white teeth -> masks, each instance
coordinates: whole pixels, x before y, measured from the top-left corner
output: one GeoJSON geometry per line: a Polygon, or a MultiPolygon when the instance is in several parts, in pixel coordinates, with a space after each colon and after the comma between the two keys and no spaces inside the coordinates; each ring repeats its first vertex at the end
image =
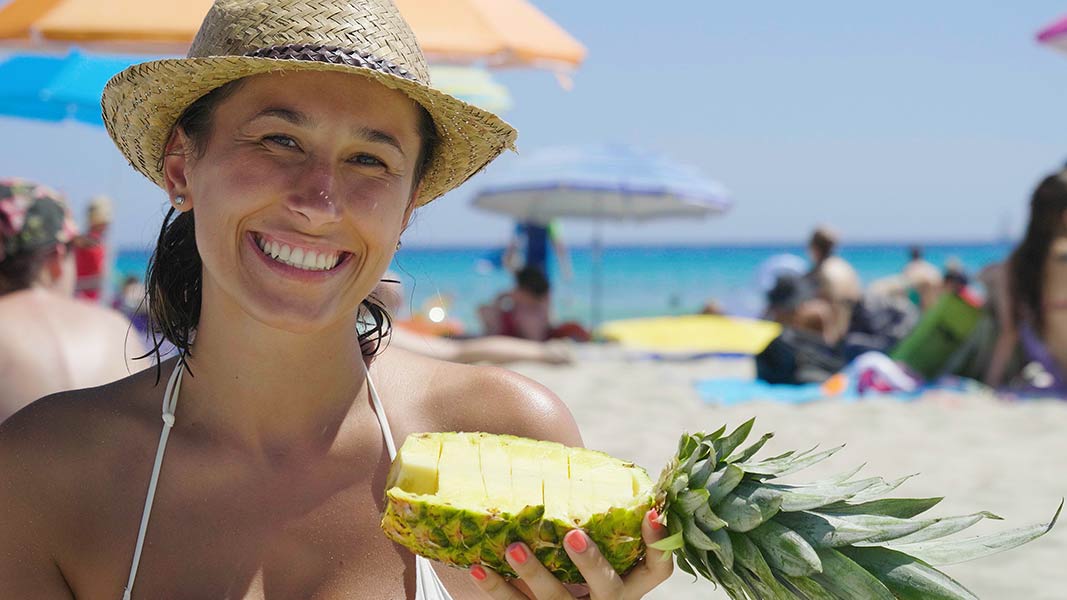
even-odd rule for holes
{"type": "Polygon", "coordinates": [[[294,249],[283,243],[272,241],[266,241],[257,236],[256,243],[265,254],[284,264],[306,270],[326,270],[334,268],[340,261],[342,254],[321,252],[299,248],[294,249]]]}

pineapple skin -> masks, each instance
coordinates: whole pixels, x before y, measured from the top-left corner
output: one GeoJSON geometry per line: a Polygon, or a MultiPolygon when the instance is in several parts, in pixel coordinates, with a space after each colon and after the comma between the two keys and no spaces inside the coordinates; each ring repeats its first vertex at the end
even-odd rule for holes
{"type": "MultiPolygon", "coordinates": [[[[412,494],[390,484],[396,480],[396,464],[389,475],[381,528],[390,539],[427,558],[462,568],[478,563],[509,577],[517,576],[504,557],[509,544],[520,541],[528,545],[537,559],[560,580],[566,583],[584,583],[584,579],[564,549],[564,536],[573,529],[582,529],[587,533],[613,568],[620,573],[627,573],[644,555],[645,549],[641,536],[641,527],[645,514],[654,505],[655,493],[650,481],[647,493],[636,496],[627,506],[620,506],[592,515],[584,521],[571,521],[564,517],[546,517],[544,505],[528,506],[514,513],[480,506],[461,506],[433,496],[412,494]]],[[[503,440],[531,441],[507,435],[495,436],[503,440]]],[[[582,450],[617,462],[607,454],[589,450],[582,450]]],[[[623,464],[638,470],[647,478],[647,472],[629,463],[623,464]]]]}
{"type": "Polygon", "coordinates": [[[584,583],[584,578],[564,550],[563,537],[572,529],[582,529],[589,535],[611,566],[619,573],[625,573],[643,557],[645,549],[641,536],[641,522],[645,514],[653,505],[653,494],[638,499],[629,507],[619,507],[591,516],[585,523],[573,523],[544,517],[544,506],[527,506],[516,514],[481,510],[433,502],[429,497],[412,495],[398,489],[387,491],[386,506],[381,525],[388,538],[427,558],[462,568],[480,564],[509,577],[518,576],[504,558],[507,546],[518,541],[526,543],[540,562],[563,583],[584,583]]]}

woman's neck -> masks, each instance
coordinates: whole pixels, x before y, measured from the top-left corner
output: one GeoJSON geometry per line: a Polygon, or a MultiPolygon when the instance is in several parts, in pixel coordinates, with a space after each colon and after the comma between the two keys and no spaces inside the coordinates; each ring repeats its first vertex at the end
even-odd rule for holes
{"type": "MultiPolygon", "coordinates": [[[[329,449],[339,428],[357,400],[364,394],[365,374],[359,362],[363,360],[354,320],[311,334],[295,334],[271,328],[243,313],[226,315],[205,311],[202,315],[183,384],[178,411],[179,422],[200,424],[208,434],[237,445],[268,460],[275,456],[325,452],[329,449]]],[[[367,405],[356,404],[357,409],[367,405]]]]}

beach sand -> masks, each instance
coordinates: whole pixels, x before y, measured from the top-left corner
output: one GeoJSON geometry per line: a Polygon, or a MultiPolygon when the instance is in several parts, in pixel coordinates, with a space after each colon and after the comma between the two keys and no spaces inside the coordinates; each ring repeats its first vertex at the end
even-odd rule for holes
{"type": "MultiPolygon", "coordinates": [[[[619,349],[592,346],[579,348],[579,362],[570,366],[518,364],[511,368],[549,387],[567,403],[579,425],[586,445],[641,464],[655,477],[674,451],[681,431],[714,430],[724,423],[731,427],[757,416],[752,439],[769,430],[776,434],[761,453],[767,457],[791,449],[848,444],[838,455],[802,473],[799,479],[814,479],[867,463],[861,474],[891,478],[920,473],[894,493],[899,497],[945,496],[945,500],[927,514],[945,516],[987,510],[1004,517],[1005,521],[985,521],[958,535],[996,531],[1049,520],[1067,489],[1067,401],[1008,403],[977,394],[937,393],[913,402],[882,400],[848,403],[825,401],[796,406],[769,402],[757,402],[725,408],[702,404],[691,385],[694,380],[715,376],[746,376],[754,371],[748,359],[711,359],[681,362],[628,359],[619,349]]],[[[1067,518],[1044,537],[1018,549],[972,562],[942,568],[984,600],[1067,600],[1067,518]]],[[[708,582],[679,572],[648,597],[653,599],[728,598],[708,582]]]]}

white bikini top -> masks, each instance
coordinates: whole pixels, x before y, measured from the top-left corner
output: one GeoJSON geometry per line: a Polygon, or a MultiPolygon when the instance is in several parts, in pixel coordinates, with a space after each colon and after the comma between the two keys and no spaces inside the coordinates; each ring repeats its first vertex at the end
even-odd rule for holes
{"type": "MultiPolygon", "coordinates": [[[[163,427],[148,488],[128,581],[123,593],[123,600],[130,600],[141,555],[159,477],[165,449],[169,434],[175,423],[175,411],[184,371],[184,363],[179,362],[169,379],[164,395],[162,410],[163,427]]],[[[433,569],[430,561],[421,556],[416,556],[416,587],[415,600],[453,600],[433,569]]],[[[379,422],[391,460],[396,457],[396,448],[386,414],[370,375],[365,361],[359,360],[360,364],[365,372],[374,411],[379,422]]]]}

